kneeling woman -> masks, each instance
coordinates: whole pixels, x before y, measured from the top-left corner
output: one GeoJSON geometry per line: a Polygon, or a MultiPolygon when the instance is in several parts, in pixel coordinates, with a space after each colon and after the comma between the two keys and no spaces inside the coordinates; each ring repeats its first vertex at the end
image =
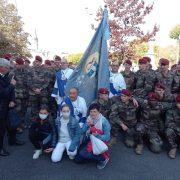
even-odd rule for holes
{"type": "Polygon", "coordinates": [[[39,112],[39,118],[38,118],[34,121],[33,121],[31,126],[29,130],[29,138],[31,142],[35,148],[36,149],[34,155],[33,154],[33,159],[38,159],[40,155],[41,155],[43,151],[46,153],[50,153],[52,148],[52,144],[53,126],[53,122],[48,110],[49,109],[45,106],[42,106],[39,112]]]}
{"type": "Polygon", "coordinates": [[[88,118],[87,117],[87,121],[84,125],[82,129],[86,137],[85,136],[85,141],[82,145],[81,149],[75,159],[75,162],[80,163],[82,163],[86,161],[87,160],[93,160],[97,162],[97,167],[98,169],[102,169],[105,167],[109,160],[109,154],[108,152],[104,152],[103,154],[98,155],[94,155],[93,153],[92,144],[90,138],[91,133],[93,135],[97,138],[101,140],[107,144],[110,139],[110,129],[111,131],[110,125],[107,119],[99,112],[100,110],[100,108],[98,104],[96,102],[89,107],[89,112],[90,114],[88,118]]]}
{"type": "Polygon", "coordinates": [[[66,150],[68,157],[73,160],[77,153],[77,149],[79,145],[81,133],[79,125],[76,119],[70,116],[70,109],[68,105],[66,105],[66,104],[61,107],[61,114],[55,121],[55,126],[53,140],[53,145],[55,148],[53,151],[51,158],[52,162],[57,162],[61,161],[63,154],[64,151],[66,150]]]}

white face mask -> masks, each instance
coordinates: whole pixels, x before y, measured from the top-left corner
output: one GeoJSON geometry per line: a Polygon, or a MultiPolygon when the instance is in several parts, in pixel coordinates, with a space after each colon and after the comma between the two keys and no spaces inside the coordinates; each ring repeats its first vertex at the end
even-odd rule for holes
{"type": "Polygon", "coordinates": [[[39,114],[40,119],[43,120],[47,119],[48,115],[46,114],[39,114]]]}
{"type": "Polygon", "coordinates": [[[68,119],[70,115],[70,112],[63,112],[61,113],[63,118],[66,119],[68,119]]]}

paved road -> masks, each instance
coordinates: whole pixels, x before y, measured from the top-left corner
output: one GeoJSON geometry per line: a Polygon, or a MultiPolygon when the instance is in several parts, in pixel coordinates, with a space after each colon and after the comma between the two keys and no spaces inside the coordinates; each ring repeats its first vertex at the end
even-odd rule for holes
{"type": "Polygon", "coordinates": [[[32,160],[33,149],[30,143],[28,141],[26,134],[23,138],[27,141],[26,145],[22,147],[9,147],[8,149],[11,154],[9,157],[4,158],[0,157],[0,180],[180,180],[180,153],[178,152],[176,160],[171,160],[167,157],[166,152],[164,152],[158,155],[152,153],[147,149],[144,150],[144,154],[142,156],[138,156],[134,153],[132,149],[126,148],[120,141],[111,151],[111,161],[104,170],[100,170],[96,169],[96,165],[94,163],[90,163],[83,165],[79,165],[75,164],[66,157],[63,158],[62,162],[55,164],[51,163],[49,156],[42,156],[37,160],[32,160]]]}

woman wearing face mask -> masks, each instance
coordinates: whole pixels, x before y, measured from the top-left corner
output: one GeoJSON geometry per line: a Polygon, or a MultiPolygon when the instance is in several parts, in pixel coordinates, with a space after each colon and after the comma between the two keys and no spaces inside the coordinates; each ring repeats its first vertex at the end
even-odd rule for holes
{"type": "Polygon", "coordinates": [[[63,153],[66,149],[67,155],[68,155],[70,159],[74,159],[77,153],[77,149],[79,145],[81,133],[79,125],[77,120],[70,115],[70,110],[69,106],[65,104],[65,105],[62,106],[60,111],[61,113],[59,118],[58,116],[56,120],[55,121],[55,132],[53,138],[53,147],[55,147],[54,151],[53,151],[51,159],[52,159],[52,162],[57,162],[61,161],[63,153]]]}
{"type": "Polygon", "coordinates": [[[45,153],[49,153],[53,150],[51,145],[52,145],[53,124],[52,122],[51,115],[50,117],[48,109],[46,106],[42,106],[39,112],[39,118],[35,121],[32,124],[29,130],[29,138],[31,142],[35,148],[36,149],[34,154],[33,155],[33,159],[38,159],[39,157],[42,153],[43,150],[45,153]]]}

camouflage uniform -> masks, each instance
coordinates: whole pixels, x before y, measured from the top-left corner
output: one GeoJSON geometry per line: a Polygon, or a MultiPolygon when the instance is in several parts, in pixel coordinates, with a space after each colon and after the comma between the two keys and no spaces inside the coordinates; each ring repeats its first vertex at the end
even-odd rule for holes
{"type": "Polygon", "coordinates": [[[148,96],[146,95],[154,89],[154,86],[156,78],[154,71],[152,70],[140,71],[140,70],[136,72],[135,77],[135,89],[133,93],[134,95],[143,97],[148,96]]]}
{"type": "Polygon", "coordinates": [[[13,71],[16,82],[17,82],[15,88],[15,95],[16,109],[18,113],[21,117],[25,117],[24,116],[26,112],[27,104],[28,95],[27,84],[27,70],[23,68],[22,69],[16,68],[15,67],[14,71],[13,71]]]}
{"type": "Polygon", "coordinates": [[[131,71],[130,72],[129,74],[126,74],[124,70],[123,72],[120,73],[123,75],[123,76],[125,80],[126,84],[126,89],[133,91],[134,89],[134,87],[135,83],[134,85],[135,81],[135,73],[131,71]]]}
{"type": "Polygon", "coordinates": [[[180,70],[177,70],[174,75],[173,83],[172,88],[172,93],[175,94],[179,94],[180,92],[180,70]]]}
{"type": "Polygon", "coordinates": [[[109,120],[109,117],[111,109],[112,102],[109,98],[108,101],[102,101],[99,99],[96,100],[92,103],[97,103],[100,107],[100,113],[109,120]]]}
{"type": "Polygon", "coordinates": [[[122,123],[126,125],[128,128],[128,129],[125,133],[125,144],[127,141],[131,141],[133,145],[134,144],[136,135],[135,127],[137,123],[136,112],[136,108],[131,100],[128,104],[123,103],[120,99],[120,101],[118,101],[114,104],[112,105],[111,110],[110,117],[111,131],[112,129],[111,133],[113,137],[117,137],[118,136],[118,132],[120,129],[122,123]]]}
{"type": "Polygon", "coordinates": [[[166,118],[165,123],[166,129],[165,133],[168,141],[170,145],[171,149],[176,148],[177,148],[177,146],[176,142],[177,138],[180,139],[180,110],[176,108],[174,109],[168,110],[166,114],[166,118]]]}
{"type": "Polygon", "coordinates": [[[159,70],[155,71],[156,77],[156,82],[163,84],[166,88],[166,91],[170,92],[172,91],[172,87],[174,76],[173,72],[169,71],[168,72],[165,76],[160,68],[159,70]]]}
{"type": "Polygon", "coordinates": [[[40,106],[44,105],[48,105],[48,90],[49,82],[48,73],[41,67],[33,67],[30,72],[29,70],[28,76],[28,78],[27,82],[29,93],[29,100],[28,105],[31,109],[31,112],[30,119],[33,120],[36,118],[37,118],[38,112],[40,108],[40,106]],[[41,89],[41,93],[40,94],[36,94],[33,90],[35,88],[41,89]]]}
{"type": "Polygon", "coordinates": [[[153,106],[148,103],[144,103],[142,106],[141,116],[140,121],[137,125],[136,130],[138,134],[138,144],[142,144],[143,146],[143,137],[146,136],[147,136],[150,143],[150,148],[153,152],[158,153],[161,151],[161,147],[163,143],[163,142],[161,139],[161,138],[158,133],[163,130],[162,117],[163,110],[165,109],[166,105],[164,107],[161,103],[161,105],[158,104],[154,105],[153,106]]]}

